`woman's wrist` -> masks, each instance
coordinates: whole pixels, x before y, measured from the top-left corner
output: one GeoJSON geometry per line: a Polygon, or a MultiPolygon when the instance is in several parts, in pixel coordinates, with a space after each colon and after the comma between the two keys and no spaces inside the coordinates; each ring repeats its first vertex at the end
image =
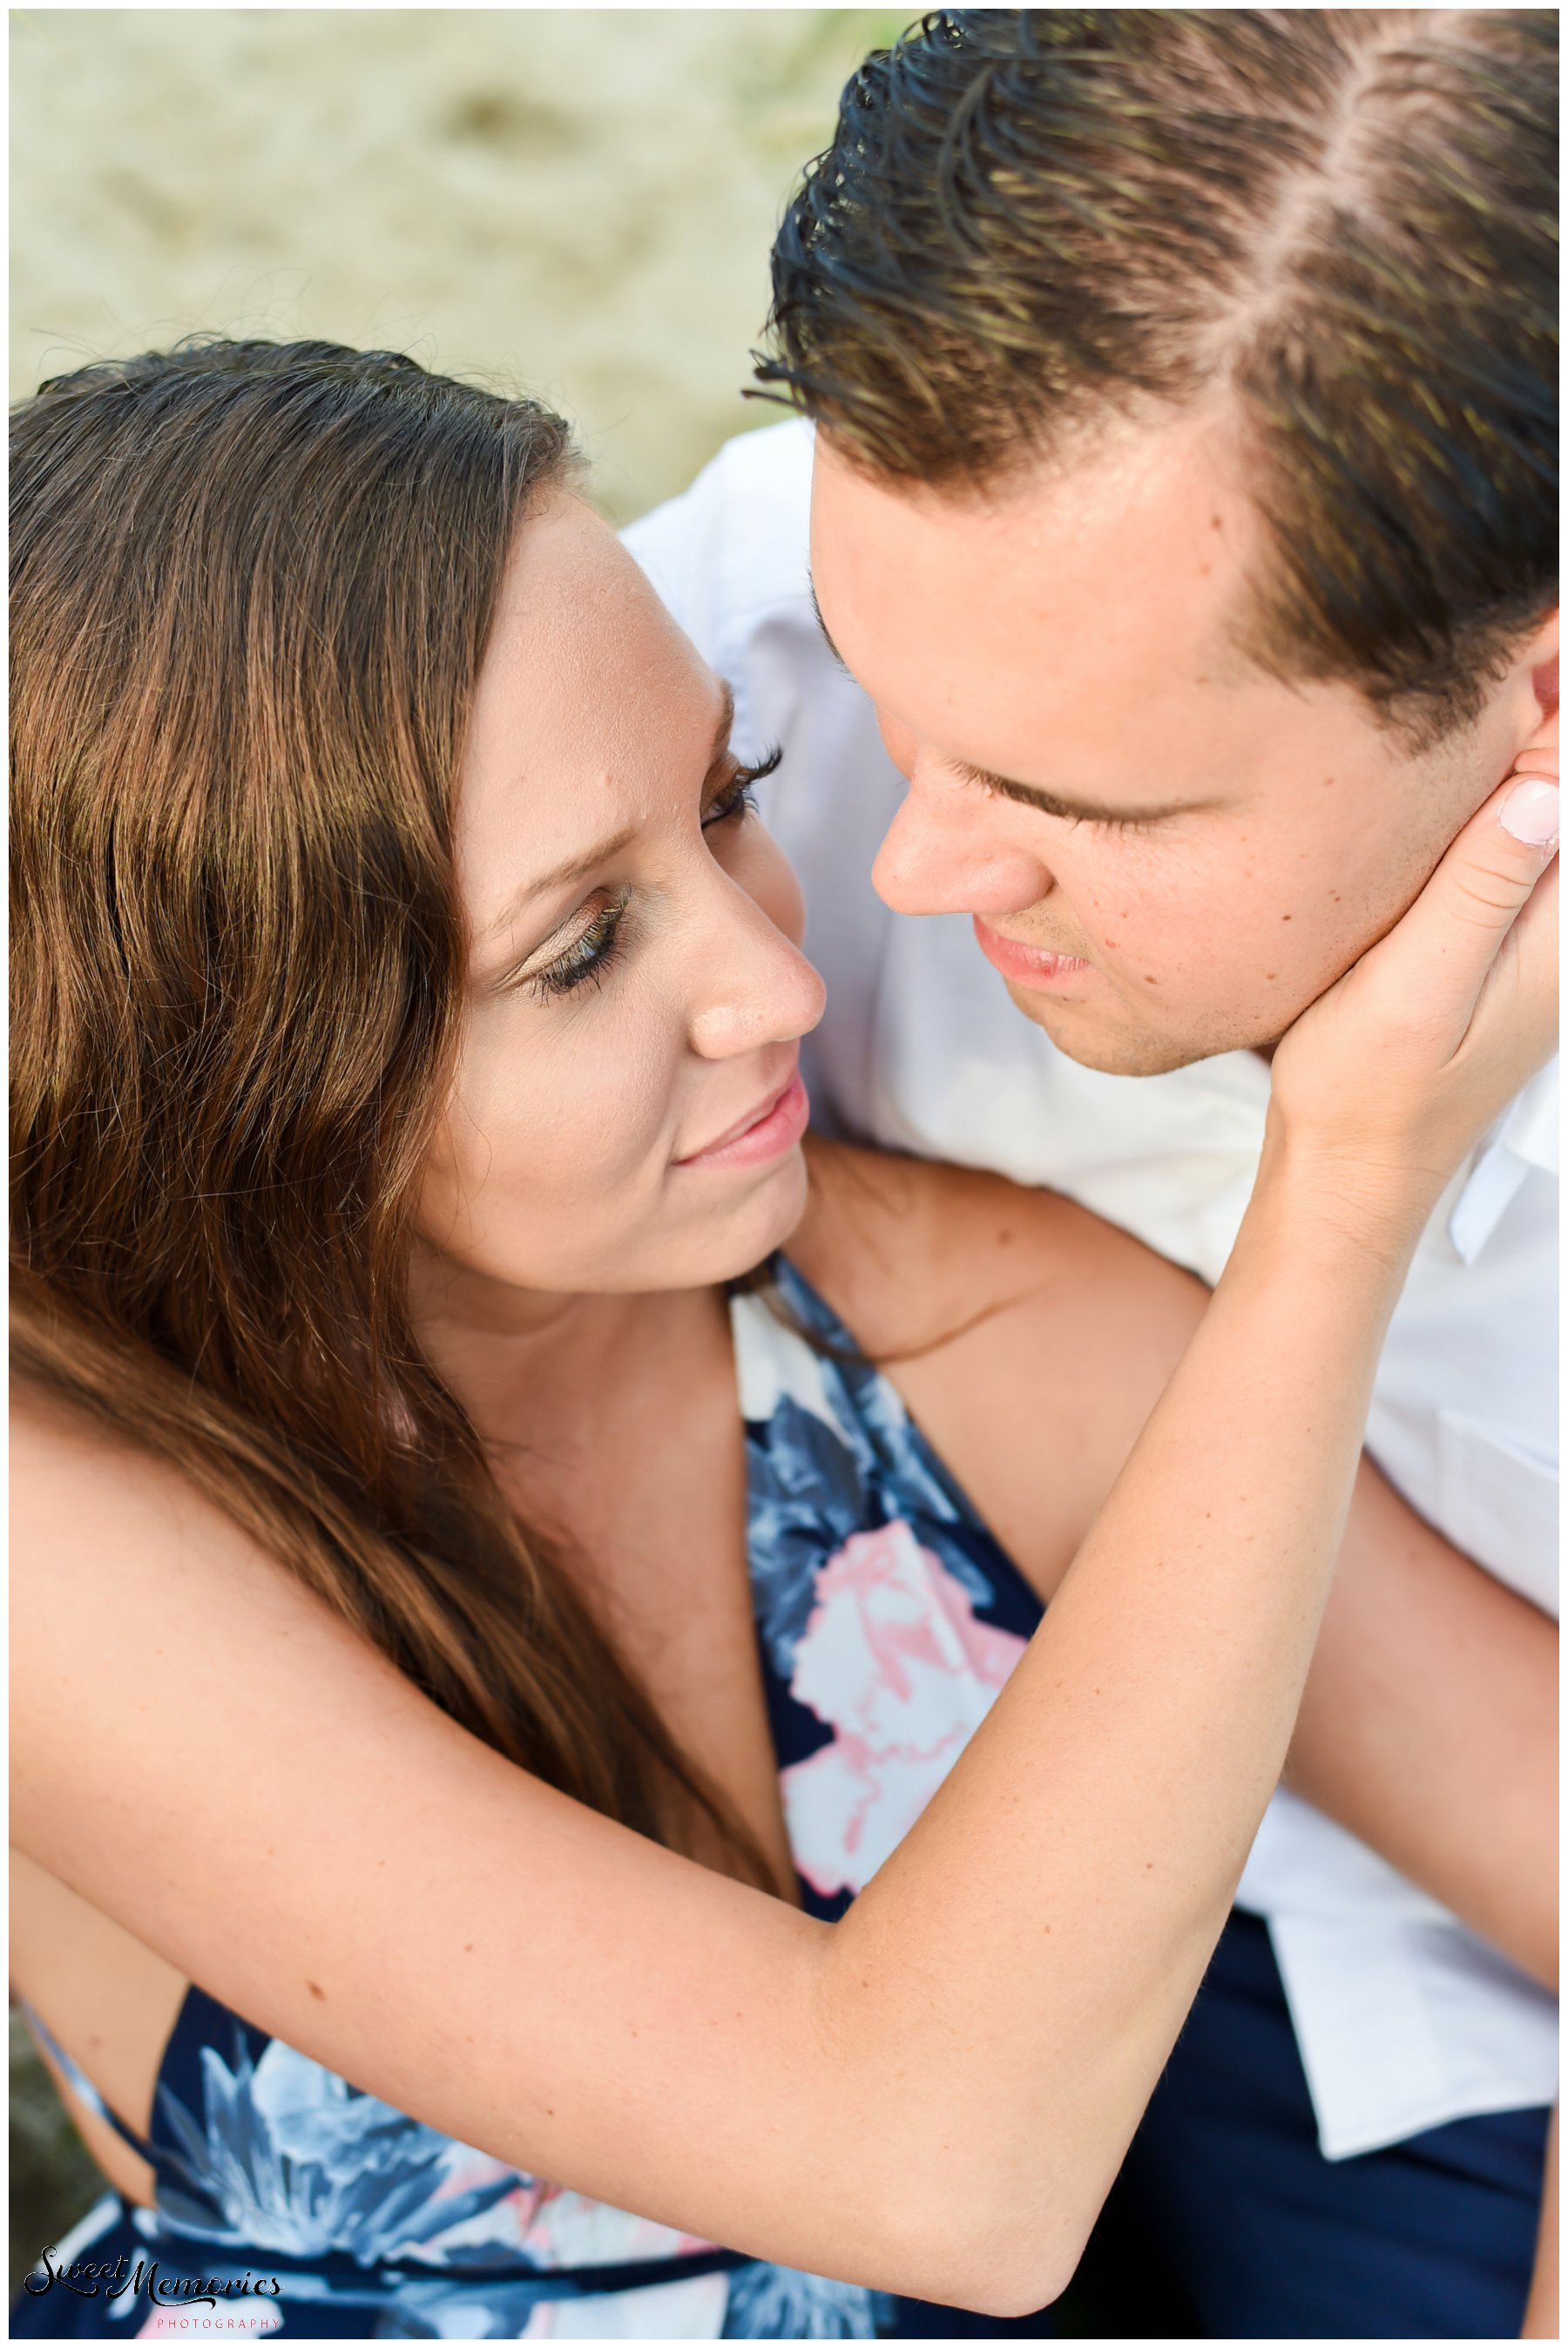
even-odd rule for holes
{"type": "Polygon", "coordinates": [[[1271,1107],[1255,1188],[1244,1229],[1251,1248],[1281,1249],[1296,1265],[1358,1273],[1370,1297],[1386,1289],[1390,1304],[1402,1284],[1413,1252],[1449,1177],[1440,1169],[1419,1166],[1389,1151],[1384,1159],[1370,1150],[1343,1151],[1319,1138],[1293,1133],[1271,1107]]]}

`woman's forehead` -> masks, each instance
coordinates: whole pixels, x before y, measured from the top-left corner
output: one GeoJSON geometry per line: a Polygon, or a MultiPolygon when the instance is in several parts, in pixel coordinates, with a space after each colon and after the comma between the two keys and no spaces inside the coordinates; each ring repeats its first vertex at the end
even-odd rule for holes
{"type": "Polygon", "coordinates": [[[470,738],[483,741],[488,721],[498,721],[511,740],[547,739],[565,748],[580,741],[623,740],[668,722],[701,725],[702,712],[715,705],[720,687],[614,532],[579,497],[559,493],[526,516],[513,542],[478,682],[470,738]]]}
{"type": "Polygon", "coordinates": [[[459,791],[456,830],[460,878],[477,935],[494,925],[520,893],[534,893],[556,873],[625,830],[635,830],[664,811],[672,791],[685,798],[707,768],[729,705],[725,689],[674,623],[613,532],[579,499],[561,497],[524,520],[514,546],[471,711],[459,791]]]}

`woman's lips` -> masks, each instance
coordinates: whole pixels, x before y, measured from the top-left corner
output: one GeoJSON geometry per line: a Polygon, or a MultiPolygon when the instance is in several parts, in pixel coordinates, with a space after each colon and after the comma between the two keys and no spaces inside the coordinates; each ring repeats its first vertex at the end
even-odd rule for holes
{"type": "Polygon", "coordinates": [[[986,958],[1009,981],[1028,988],[1041,988],[1079,978],[1092,970],[1093,964],[1081,958],[1065,955],[1009,939],[989,927],[978,914],[972,917],[975,938],[986,958]]]}
{"type": "Polygon", "coordinates": [[[731,1168],[758,1164],[781,1156],[794,1147],[805,1130],[809,1117],[809,1100],[797,1069],[784,1086],[766,1097],[749,1117],[703,1149],[675,1161],[679,1166],[695,1168],[731,1168]]]}

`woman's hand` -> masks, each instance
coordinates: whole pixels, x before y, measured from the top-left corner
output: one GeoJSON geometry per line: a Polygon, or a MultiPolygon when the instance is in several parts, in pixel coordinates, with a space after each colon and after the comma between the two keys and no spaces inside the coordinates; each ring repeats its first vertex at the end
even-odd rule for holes
{"type": "Polygon", "coordinates": [[[1454,840],[1407,915],[1305,1012],[1276,1053],[1266,1167],[1310,1167],[1311,1191],[1339,1224],[1380,1251],[1402,1260],[1462,1158],[1556,1045],[1556,746],[1537,744],[1454,840]]]}
{"type": "Polygon", "coordinates": [[[1556,880],[1557,780],[1555,749],[1536,747],[1456,838],[1420,894],[1399,922],[1301,1016],[1282,1042],[1274,1058],[1270,1154],[1309,1169],[1313,1189],[1369,1241],[1403,1254],[1468,1149],[1556,1046],[1556,880]]]}

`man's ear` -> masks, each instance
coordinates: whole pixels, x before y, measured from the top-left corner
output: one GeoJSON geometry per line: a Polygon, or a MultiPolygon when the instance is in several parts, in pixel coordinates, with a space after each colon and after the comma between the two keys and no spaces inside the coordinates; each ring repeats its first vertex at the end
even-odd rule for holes
{"type": "Polygon", "coordinates": [[[1560,614],[1555,608],[1540,632],[1532,651],[1532,677],[1538,699],[1545,715],[1555,716],[1558,705],[1559,642],[1560,614]]]}
{"type": "Polygon", "coordinates": [[[1513,772],[1556,775],[1558,768],[1559,743],[1559,613],[1554,609],[1526,646],[1523,659],[1529,672],[1535,705],[1533,716],[1527,719],[1528,736],[1516,753],[1513,772]]]}

